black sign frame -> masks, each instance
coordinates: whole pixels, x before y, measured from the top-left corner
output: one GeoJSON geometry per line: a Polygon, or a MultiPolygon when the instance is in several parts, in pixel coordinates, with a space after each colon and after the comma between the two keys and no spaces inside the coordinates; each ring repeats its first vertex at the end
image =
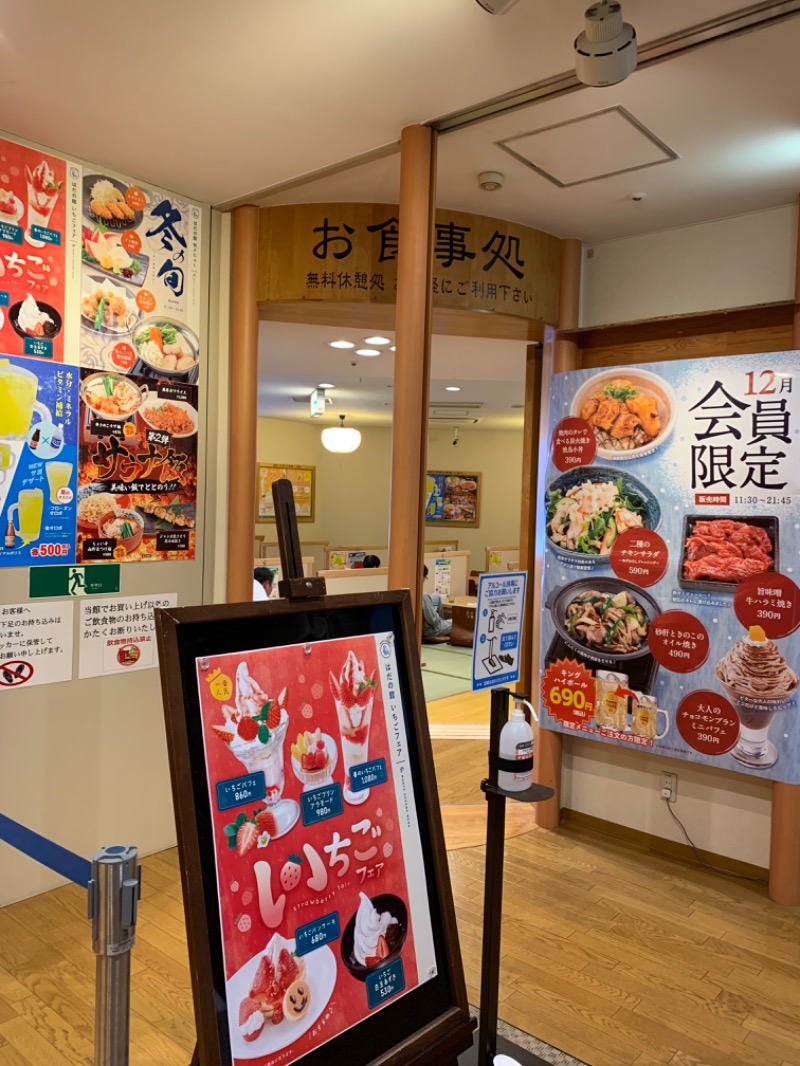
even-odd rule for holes
{"type": "Polygon", "coordinates": [[[202,1066],[232,1066],[211,814],[202,735],[196,661],[200,657],[381,632],[393,631],[423,854],[438,975],[299,1059],[303,1066],[328,1066],[332,1062],[347,1062],[355,1066],[450,1066],[471,1044],[475,1021],[470,1018],[447,861],[414,624],[408,590],[392,592],[325,597],[306,602],[284,599],[265,603],[220,605],[156,611],[156,622],[168,746],[181,866],[198,1041],[194,1062],[202,1066]]]}

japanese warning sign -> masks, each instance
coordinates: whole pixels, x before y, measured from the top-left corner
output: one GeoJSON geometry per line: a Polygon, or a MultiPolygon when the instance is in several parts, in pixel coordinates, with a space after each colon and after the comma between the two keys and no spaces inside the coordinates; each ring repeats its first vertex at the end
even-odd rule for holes
{"type": "Polygon", "coordinates": [[[519,680],[520,669],[521,638],[527,574],[523,571],[514,573],[485,574],[480,576],[473,653],[472,690],[505,685],[519,680]]]}

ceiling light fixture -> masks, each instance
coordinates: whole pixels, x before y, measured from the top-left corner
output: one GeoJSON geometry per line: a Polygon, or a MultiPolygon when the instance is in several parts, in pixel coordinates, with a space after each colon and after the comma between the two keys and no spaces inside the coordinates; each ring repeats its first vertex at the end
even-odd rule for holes
{"type": "Polygon", "coordinates": [[[357,349],[356,352],[357,355],[365,357],[375,357],[381,354],[378,349],[370,348],[364,348],[362,349],[357,349]]]}
{"type": "Polygon", "coordinates": [[[457,392],[461,391],[460,387],[456,386],[447,386],[445,390],[445,391],[452,392],[457,392]]]}
{"type": "Polygon", "coordinates": [[[381,346],[390,344],[390,339],[380,336],[372,336],[364,339],[365,343],[372,346],[381,346]]]}
{"type": "Polygon", "coordinates": [[[338,340],[330,343],[329,342],[329,346],[339,349],[352,349],[356,346],[354,343],[344,340],[338,340]]]}
{"type": "Polygon", "coordinates": [[[317,387],[320,389],[331,389],[335,387],[336,386],[331,383],[320,383],[317,387]]]}
{"type": "Polygon", "coordinates": [[[601,0],[585,11],[585,30],[574,41],[576,77],[585,85],[599,87],[613,85],[625,80],[637,67],[637,42],[635,29],[623,20],[621,5],[617,0],[601,0]]]}
{"type": "Polygon", "coordinates": [[[346,415],[340,415],[340,425],[324,429],[321,435],[323,446],[330,452],[342,454],[353,453],[361,444],[361,432],[344,425],[346,415]]]}
{"type": "Polygon", "coordinates": [[[396,346],[391,346],[389,350],[392,352],[395,352],[396,350],[396,346]]]}

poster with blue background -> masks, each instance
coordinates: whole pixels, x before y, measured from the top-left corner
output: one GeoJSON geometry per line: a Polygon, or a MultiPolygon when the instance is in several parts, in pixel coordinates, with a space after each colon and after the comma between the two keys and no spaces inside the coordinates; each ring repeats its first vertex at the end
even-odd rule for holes
{"type": "Polygon", "coordinates": [[[19,567],[75,560],[78,421],[78,371],[76,367],[37,359],[0,356],[0,512],[3,534],[0,566],[19,567]]]}
{"type": "Polygon", "coordinates": [[[540,690],[544,727],[791,783],[800,783],[800,722],[798,718],[800,595],[796,582],[800,543],[800,399],[797,394],[800,352],[783,352],[576,371],[553,375],[551,387],[550,448],[545,474],[543,598],[540,690]]]}

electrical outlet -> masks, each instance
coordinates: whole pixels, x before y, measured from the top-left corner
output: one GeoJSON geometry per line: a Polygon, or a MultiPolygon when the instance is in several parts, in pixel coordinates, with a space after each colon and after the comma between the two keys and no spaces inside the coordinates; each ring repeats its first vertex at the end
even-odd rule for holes
{"type": "Polygon", "coordinates": [[[673,773],[663,772],[661,775],[661,796],[669,802],[675,802],[677,798],[677,774],[673,773]]]}

